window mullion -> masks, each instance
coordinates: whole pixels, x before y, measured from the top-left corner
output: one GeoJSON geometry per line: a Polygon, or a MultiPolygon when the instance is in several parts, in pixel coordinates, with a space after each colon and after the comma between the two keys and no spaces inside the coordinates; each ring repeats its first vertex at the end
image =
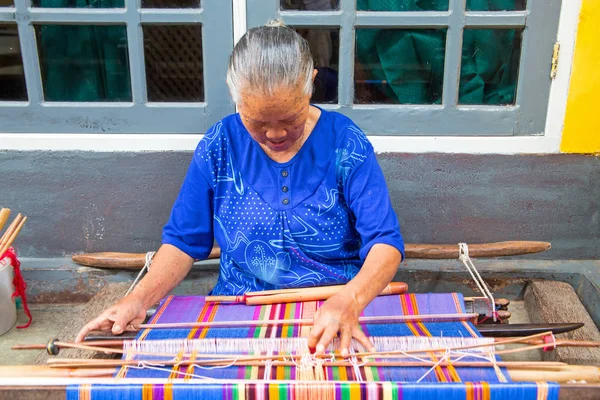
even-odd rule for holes
{"type": "Polygon", "coordinates": [[[132,96],[132,101],[136,104],[143,104],[147,102],[146,73],[145,68],[143,39],[141,30],[139,9],[141,5],[139,0],[125,0],[125,5],[127,9],[125,16],[127,25],[127,36],[129,60],[130,73],[132,96]]]}
{"type": "Polygon", "coordinates": [[[29,107],[39,107],[43,99],[42,83],[38,53],[36,43],[35,32],[34,28],[30,22],[30,17],[29,0],[15,0],[15,4],[18,28],[19,39],[23,61],[23,66],[26,84],[26,88],[29,102],[29,107]]]}
{"type": "Polygon", "coordinates": [[[341,0],[340,10],[342,11],[341,17],[340,32],[339,66],[338,77],[338,102],[341,107],[349,107],[353,104],[354,98],[354,67],[355,45],[355,34],[354,25],[356,18],[356,0],[341,0]]]}
{"type": "Polygon", "coordinates": [[[446,52],[443,87],[442,104],[447,107],[456,107],[458,100],[458,89],[459,85],[462,51],[463,31],[465,24],[465,15],[464,13],[466,0],[450,0],[450,14],[446,42],[446,52]]]}

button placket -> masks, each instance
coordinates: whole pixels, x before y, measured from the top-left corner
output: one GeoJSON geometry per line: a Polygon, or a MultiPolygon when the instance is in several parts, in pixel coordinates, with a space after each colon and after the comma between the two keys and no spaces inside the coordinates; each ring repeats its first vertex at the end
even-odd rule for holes
{"type": "MultiPolygon", "coordinates": [[[[287,183],[287,178],[289,177],[289,173],[287,169],[283,169],[281,172],[282,180],[282,184],[281,189],[283,193],[288,193],[289,191],[289,187],[287,183]]],[[[290,202],[290,201],[289,197],[283,197],[281,201],[283,205],[287,206],[290,202]]]]}

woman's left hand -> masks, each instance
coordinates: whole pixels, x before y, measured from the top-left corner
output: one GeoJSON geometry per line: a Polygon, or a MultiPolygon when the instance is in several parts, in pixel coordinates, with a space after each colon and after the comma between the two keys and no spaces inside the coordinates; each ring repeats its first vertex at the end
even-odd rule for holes
{"type": "Polygon", "coordinates": [[[355,298],[349,294],[340,291],[325,302],[323,304],[315,314],[313,326],[308,338],[308,345],[310,349],[314,349],[317,355],[322,354],[335,337],[340,333],[340,340],[341,356],[345,358],[349,357],[349,348],[353,337],[369,351],[376,351],[373,345],[362,331],[358,323],[358,319],[362,310],[359,306],[355,298]]]}

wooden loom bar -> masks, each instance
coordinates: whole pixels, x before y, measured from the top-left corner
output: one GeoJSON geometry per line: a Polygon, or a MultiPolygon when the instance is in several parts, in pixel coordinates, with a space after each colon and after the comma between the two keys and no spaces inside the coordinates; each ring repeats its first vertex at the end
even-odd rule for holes
{"type": "MultiPolygon", "coordinates": [[[[56,400],[67,400],[67,385],[75,385],[83,383],[91,383],[89,378],[54,378],[20,377],[8,378],[4,379],[0,377],[0,398],[9,398],[12,400],[29,400],[33,399],[56,400]]],[[[587,400],[597,399],[600,392],[600,384],[586,383],[580,383],[575,383],[570,382],[561,384],[558,396],[558,400],[570,400],[574,399],[587,400]]],[[[133,384],[157,384],[176,383],[185,381],[177,378],[173,380],[163,379],[148,379],[144,380],[136,379],[127,380],[133,384]]],[[[122,384],[124,381],[116,378],[107,377],[94,379],[94,383],[105,384],[122,384]]],[[[198,390],[201,390],[202,383],[198,383],[198,390]]],[[[295,382],[295,384],[301,384],[304,382],[295,382]]]]}
{"type": "MultiPolygon", "coordinates": [[[[68,368],[66,369],[85,368],[100,368],[130,366],[136,366],[145,363],[168,366],[188,366],[192,365],[205,366],[254,366],[263,367],[270,365],[274,367],[281,366],[291,367],[298,366],[298,362],[277,360],[267,362],[258,360],[237,360],[224,362],[223,360],[183,360],[179,361],[173,360],[102,360],[73,359],[68,363],[66,358],[65,362],[47,364],[50,368],[55,369],[68,368]],[[94,361],[102,361],[98,363],[94,363],[94,361]]],[[[519,361],[515,362],[505,361],[492,362],[488,361],[475,361],[471,362],[467,361],[446,362],[428,361],[430,362],[418,361],[362,361],[355,363],[340,360],[338,361],[325,361],[319,364],[319,366],[328,367],[352,367],[358,365],[368,367],[429,367],[434,365],[443,366],[449,366],[473,368],[492,367],[494,366],[510,368],[534,369],[543,370],[560,370],[571,366],[565,363],[557,362],[531,362],[519,361]]]]}
{"type": "MultiPolygon", "coordinates": [[[[563,367],[554,367],[537,370],[525,367],[507,367],[509,375],[513,381],[549,381],[562,382],[577,381],[598,382],[600,369],[594,366],[574,366],[568,365],[563,367]]],[[[28,377],[37,378],[49,377],[54,378],[73,378],[75,383],[75,378],[85,378],[87,377],[98,378],[104,377],[109,378],[114,374],[114,368],[54,368],[47,366],[25,365],[27,366],[0,366],[0,376],[3,378],[24,378],[28,377]]],[[[130,382],[130,380],[124,379],[119,379],[114,382],[125,383],[130,382]]],[[[145,379],[141,381],[147,383],[151,383],[152,379],[145,379]]],[[[269,381],[262,380],[258,382],[264,383],[269,381]]],[[[269,382],[280,383],[279,381],[271,381],[269,382]]],[[[305,381],[314,383],[319,381],[305,381]]]]}
{"type": "MultiPolygon", "coordinates": [[[[502,242],[475,244],[469,244],[469,254],[472,258],[522,255],[545,251],[551,248],[551,244],[547,242],[531,241],[506,241],[502,242]]],[[[120,269],[141,269],[146,263],[146,253],[99,252],[97,253],[85,253],[72,256],[74,262],[85,266],[120,269]]],[[[436,259],[457,259],[459,252],[458,244],[405,244],[405,258],[436,259]]],[[[218,259],[222,250],[218,247],[213,247],[207,259],[218,259]]]]}
{"type": "MultiPolygon", "coordinates": [[[[134,330],[151,328],[156,329],[187,328],[218,327],[257,326],[286,325],[312,325],[314,320],[308,319],[284,319],[262,320],[228,321],[200,322],[167,323],[157,324],[148,324],[130,325],[127,327],[134,330]]],[[[384,316],[362,317],[358,318],[360,323],[379,323],[402,322],[431,322],[454,321],[471,321],[475,323],[478,315],[474,313],[466,314],[439,314],[417,315],[395,316],[384,316]]]]}
{"type": "MultiPolygon", "coordinates": [[[[345,286],[343,285],[333,285],[331,286],[326,286],[290,289],[271,290],[260,292],[249,292],[241,296],[207,296],[204,300],[208,302],[229,303],[244,303],[247,305],[261,305],[298,302],[325,300],[337,293],[345,286]]],[[[390,282],[382,291],[379,295],[396,295],[408,292],[408,285],[403,282],[390,282]]]]}

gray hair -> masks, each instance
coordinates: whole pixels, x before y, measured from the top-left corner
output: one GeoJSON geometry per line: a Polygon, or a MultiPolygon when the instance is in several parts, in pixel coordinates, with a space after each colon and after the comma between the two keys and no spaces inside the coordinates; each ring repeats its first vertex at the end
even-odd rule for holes
{"type": "Polygon", "coordinates": [[[296,87],[303,84],[305,94],[312,94],[313,88],[312,77],[314,66],[308,43],[295,31],[287,27],[280,21],[271,21],[265,26],[250,29],[239,41],[231,54],[227,74],[227,82],[232,99],[237,104],[240,99],[240,89],[250,90],[262,94],[273,95],[274,88],[281,87],[296,87]]]}

